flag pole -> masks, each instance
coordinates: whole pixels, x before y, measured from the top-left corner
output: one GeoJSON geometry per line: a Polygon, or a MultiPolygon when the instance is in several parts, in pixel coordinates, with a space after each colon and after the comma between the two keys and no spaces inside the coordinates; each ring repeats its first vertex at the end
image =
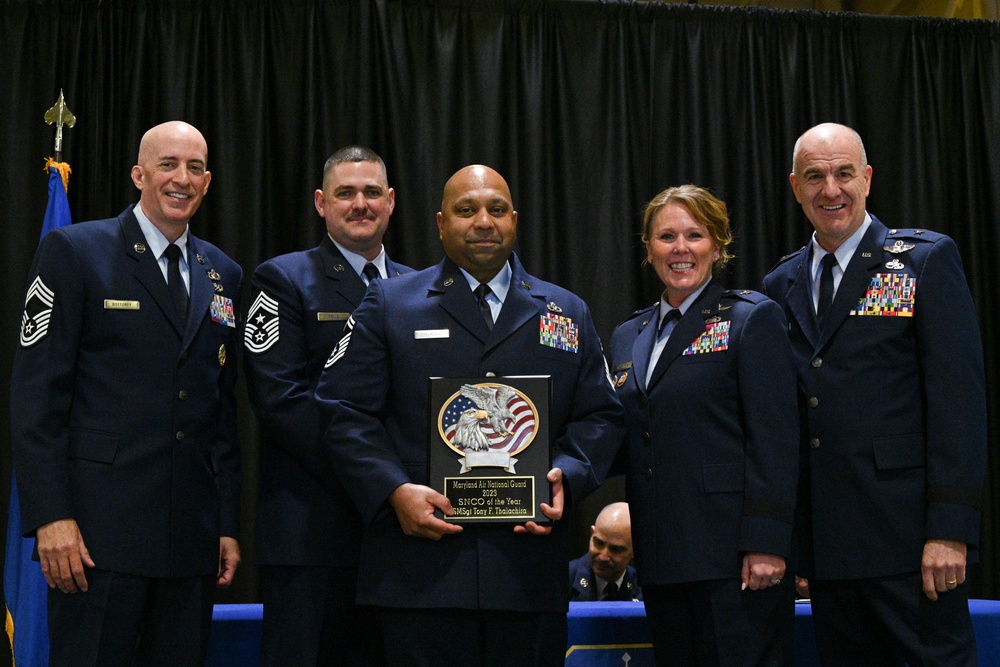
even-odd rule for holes
{"type": "MultiPolygon", "coordinates": [[[[32,559],[35,538],[24,538],[20,513],[20,505],[16,484],[16,471],[12,471],[4,563],[3,586],[6,605],[6,632],[10,641],[12,662],[16,666],[44,665],[49,663],[48,627],[46,601],[48,588],[38,563],[32,559]]],[[[49,196],[41,231],[41,237],[55,228],[72,224],[67,197],[70,164],[62,162],[62,132],[64,126],[74,127],[76,119],[67,106],[61,89],[59,98],[54,106],[46,112],[44,118],[47,123],[56,125],[55,158],[47,158],[46,165],[49,196]]]]}

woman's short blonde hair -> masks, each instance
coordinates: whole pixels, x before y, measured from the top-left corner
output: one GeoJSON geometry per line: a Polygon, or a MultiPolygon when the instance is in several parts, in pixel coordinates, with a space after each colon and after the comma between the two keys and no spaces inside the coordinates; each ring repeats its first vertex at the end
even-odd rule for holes
{"type": "Polygon", "coordinates": [[[665,206],[671,203],[676,203],[684,206],[698,222],[704,225],[719,249],[719,259],[714,262],[713,269],[718,270],[734,257],[728,250],[733,239],[729,224],[727,205],[704,188],[690,184],[686,184],[669,188],[656,195],[647,205],[643,218],[642,235],[642,242],[648,245],[651,239],[651,227],[656,214],[665,206]]]}

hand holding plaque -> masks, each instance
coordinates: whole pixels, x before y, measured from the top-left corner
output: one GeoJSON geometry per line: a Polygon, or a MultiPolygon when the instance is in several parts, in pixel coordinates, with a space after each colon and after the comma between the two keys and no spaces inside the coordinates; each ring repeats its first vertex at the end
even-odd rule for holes
{"type": "Polygon", "coordinates": [[[448,497],[455,511],[452,516],[442,517],[445,521],[466,522],[547,522],[551,520],[540,511],[539,503],[553,504],[552,490],[546,477],[551,468],[551,455],[548,444],[548,413],[550,380],[548,376],[472,379],[432,378],[430,390],[432,423],[430,427],[429,452],[430,486],[448,497]]]}

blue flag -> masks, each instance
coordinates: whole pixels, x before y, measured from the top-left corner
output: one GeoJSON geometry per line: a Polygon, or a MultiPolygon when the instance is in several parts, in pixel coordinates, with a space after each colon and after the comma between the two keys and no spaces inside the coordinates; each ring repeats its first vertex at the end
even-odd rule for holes
{"type": "MultiPolygon", "coordinates": [[[[47,665],[49,660],[49,648],[46,599],[48,588],[38,562],[32,559],[35,539],[22,537],[20,508],[16,485],[15,472],[12,476],[7,528],[4,579],[4,594],[7,606],[7,628],[11,641],[14,664],[29,667],[36,665],[47,665]]],[[[40,237],[52,230],[72,223],[67,196],[60,167],[69,172],[68,165],[49,161],[48,203],[40,237]]]]}

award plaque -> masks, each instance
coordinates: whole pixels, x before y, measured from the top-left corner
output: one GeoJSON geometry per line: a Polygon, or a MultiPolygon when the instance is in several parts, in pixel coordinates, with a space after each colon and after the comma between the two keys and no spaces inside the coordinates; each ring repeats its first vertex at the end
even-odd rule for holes
{"type": "Polygon", "coordinates": [[[546,477],[551,468],[548,425],[551,384],[549,376],[519,376],[479,378],[430,378],[429,485],[448,497],[455,511],[453,516],[440,516],[448,522],[549,522],[538,506],[543,502],[551,505],[551,486],[546,477]]]}

